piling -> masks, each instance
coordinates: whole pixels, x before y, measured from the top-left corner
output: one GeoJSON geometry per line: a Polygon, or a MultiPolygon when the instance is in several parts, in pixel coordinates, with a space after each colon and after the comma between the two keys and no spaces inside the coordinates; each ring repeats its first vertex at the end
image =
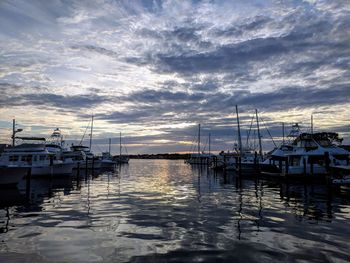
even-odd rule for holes
{"type": "Polygon", "coordinates": [[[324,154],[325,164],[325,168],[328,173],[330,170],[330,163],[329,152],[325,152],[324,154]]]}
{"type": "Polygon", "coordinates": [[[92,160],[92,175],[94,175],[94,163],[95,157],[93,157],[92,160]]]}
{"type": "Polygon", "coordinates": [[[314,163],[312,158],[308,160],[310,160],[310,172],[311,176],[314,176],[314,163]]]}
{"type": "Polygon", "coordinates": [[[279,168],[282,172],[283,165],[282,167],[282,160],[280,158],[279,163],[279,168]]]}
{"type": "Polygon", "coordinates": [[[29,200],[30,200],[31,184],[31,174],[32,172],[31,167],[30,167],[27,172],[26,179],[26,199],[29,200]]]}

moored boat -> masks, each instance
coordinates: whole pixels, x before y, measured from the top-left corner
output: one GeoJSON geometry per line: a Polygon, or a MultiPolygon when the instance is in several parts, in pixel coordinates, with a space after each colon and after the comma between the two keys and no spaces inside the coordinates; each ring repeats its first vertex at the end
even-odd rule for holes
{"type": "Polygon", "coordinates": [[[0,186],[15,185],[17,185],[18,184],[20,180],[24,178],[28,171],[28,168],[24,167],[12,166],[0,166],[0,186]]]}

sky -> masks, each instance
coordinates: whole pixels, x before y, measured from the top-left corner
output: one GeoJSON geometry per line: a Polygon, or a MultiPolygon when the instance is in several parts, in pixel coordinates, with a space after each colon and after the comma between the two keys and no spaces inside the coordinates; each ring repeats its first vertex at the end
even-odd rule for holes
{"type": "MultiPolygon", "coordinates": [[[[197,135],[197,124],[201,124],[202,151],[208,148],[208,134],[211,133],[211,150],[232,150],[237,140],[235,105],[238,105],[244,143],[251,126],[249,145],[255,146],[257,136],[256,121],[251,122],[257,108],[264,150],[269,150],[273,147],[271,136],[277,144],[282,140],[282,121],[288,134],[293,123],[299,123],[304,131],[310,131],[310,119],[313,114],[315,131],[334,131],[344,137],[344,143],[350,144],[350,2],[346,0],[323,1],[313,0],[276,1],[272,0],[153,1],[79,0],[5,0],[0,3],[0,143],[10,142],[13,117],[18,122],[17,128],[23,128],[22,136],[49,136],[55,128],[60,128],[68,143],[80,141],[94,114],[93,149],[96,153],[108,149],[108,138],[112,138],[112,152],[118,152],[119,133],[122,132],[123,142],[129,153],[158,153],[191,151],[197,135]]],[[[87,143],[90,135],[87,131],[83,140],[87,143]]]]}

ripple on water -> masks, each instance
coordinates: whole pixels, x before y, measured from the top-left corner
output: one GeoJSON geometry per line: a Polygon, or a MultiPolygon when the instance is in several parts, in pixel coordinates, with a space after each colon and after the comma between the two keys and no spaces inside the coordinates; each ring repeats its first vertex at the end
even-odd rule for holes
{"type": "Polygon", "coordinates": [[[210,169],[192,168],[181,161],[153,160],[131,160],[129,165],[123,166],[115,173],[104,173],[92,176],[47,180],[33,180],[31,186],[30,201],[26,200],[24,187],[6,194],[14,198],[0,201],[0,262],[30,260],[34,262],[161,262],[165,261],[184,262],[230,262],[331,261],[350,261],[349,253],[350,199],[349,189],[329,189],[325,186],[316,186],[278,183],[261,180],[247,179],[240,180],[233,174],[214,174],[210,169]]]}

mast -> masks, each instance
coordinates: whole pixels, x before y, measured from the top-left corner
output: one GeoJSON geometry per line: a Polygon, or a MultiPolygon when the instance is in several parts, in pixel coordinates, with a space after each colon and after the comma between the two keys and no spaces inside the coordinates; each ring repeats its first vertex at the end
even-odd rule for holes
{"type": "Polygon", "coordinates": [[[285,135],[284,122],[282,122],[282,137],[283,135],[282,139],[282,143],[284,146],[285,140],[285,135]]]}
{"type": "Polygon", "coordinates": [[[13,119],[13,125],[12,140],[12,145],[14,148],[15,144],[15,119],[13,119]]]}
{"type": "Polygon", "coordinates": [[[211,133],[209,133],[209,137],[208,141],[209,147],[208,146],[209,150],[209,156],[211,153],[211,133]]]}
{"type": "Polygon", "coordinates": [[[200,155],[200,124],[198,124],[198,155],[200,155]]]}
{"type": "Polygon", "coordinates": [[[111,138],[109,138],[109,155],[111,155],[111,138]]]}
{"type": "Polygon", "coordinates": [[[120,143],[119,152],[120,159],[121,161],[122,149],[122,145],[121,132],[120,133],[120,137],[119,140],[120,138],[119,143],[120,143]]]}
{"type": "Polygon", "coordinates": [[[259,125],[258,112],[256,108],[255,111],[256,115],[257,127],[258,132],[259,148],[259,154],[262,158],[262,145],[261,140],[260,129],[259,125]]]}
{"type": "Polygon", "coordinates": [[[313,134],[313,116],[311,113],[311,134],[313,134]]]}
{"type": "Polygon", "coordinates": [[[238,135],[238,140],[239,146],[240,156],[242,159],[242,145],[241,134],[240,127],[239,118],[238,107],[236,104],[236,111],[237,119],[238,135]]]}
{"type": "Polygon", "coordinates": [[[92,117],[91,123],[90,138],[90,143],[89,146],[91,152],[92,148],[91,150],[92,145],[92,141],[93,129],[93,123],[94,117],[92,114],[92,116],[91,119],[92,117]]]}

